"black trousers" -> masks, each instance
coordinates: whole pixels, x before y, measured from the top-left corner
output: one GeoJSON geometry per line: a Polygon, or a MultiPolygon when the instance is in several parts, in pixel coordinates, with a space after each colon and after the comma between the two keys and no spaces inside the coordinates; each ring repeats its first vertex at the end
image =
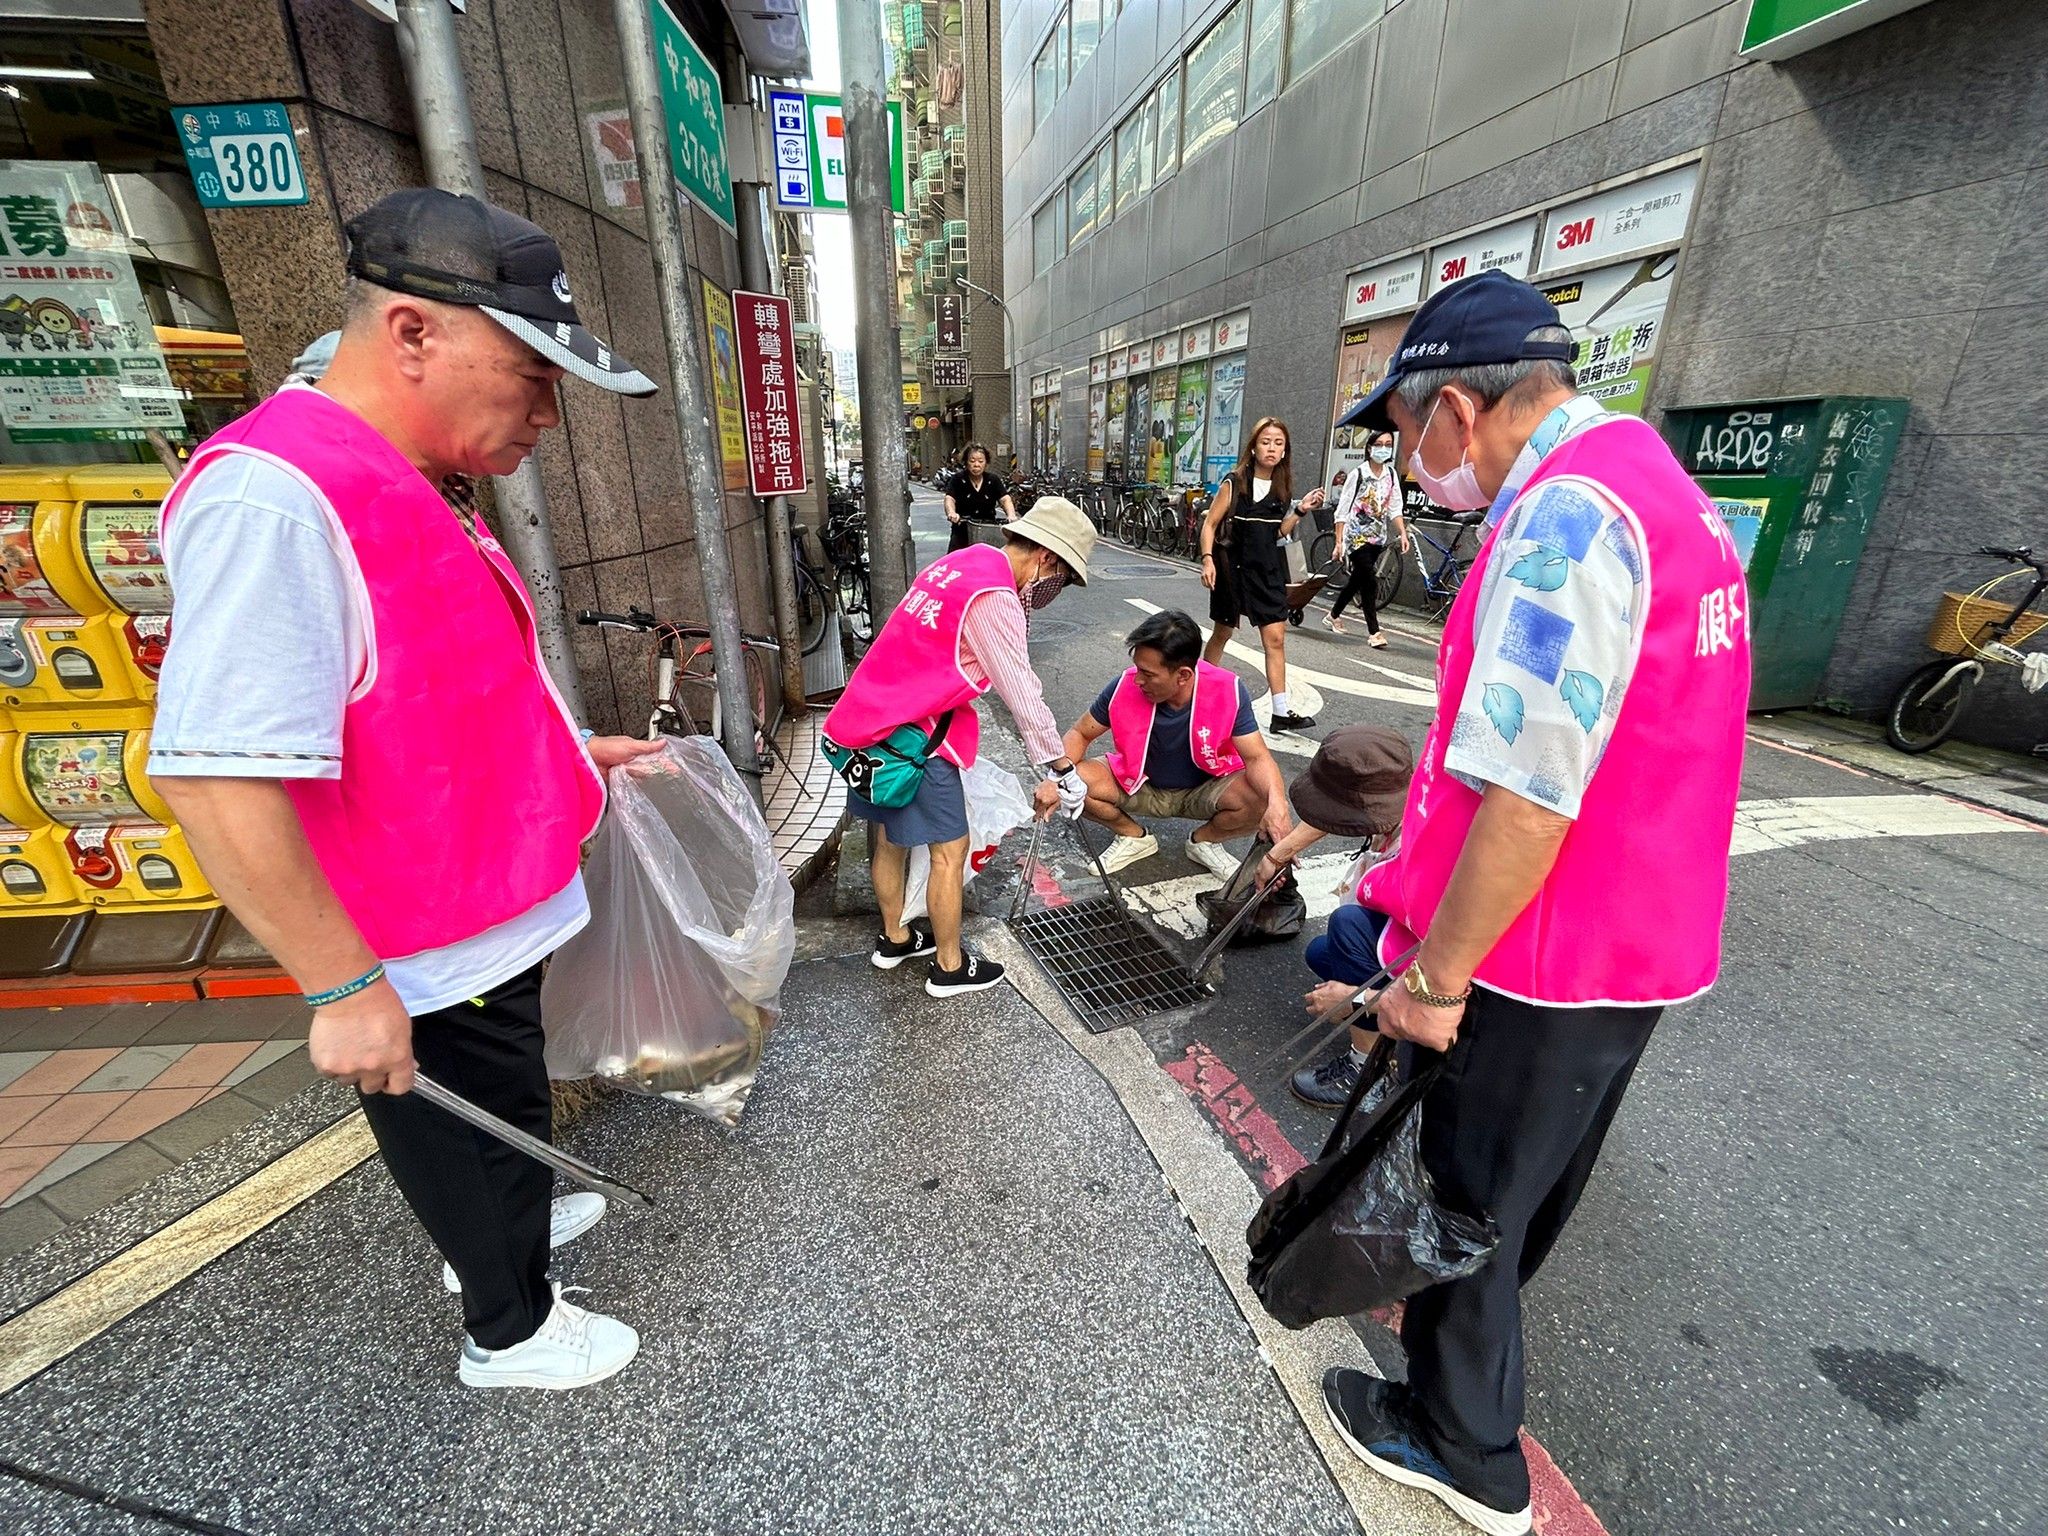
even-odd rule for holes
{"type": "MultiPolygon", "coordinates": [[[[552,1172],[540,1163],[414,1095],[360,1095],[381,1153],[400,1191],[462,1282],[465,1329],[479,1347],[498,1350],[532,1337],[553,1306],[547,1277],[552,1172]]],[[[544,1061],[540,1006],[541,968],[536,966],[475,1000],[414,1017],[414,1056],[420,1069],[444,1086],[541,1139],[551,1138],[551,1095],[544,1061]]]]}
{"type": "MultiPolygon", "coordinates": [[[[1464,1210],[1490,1212],[1501,1229],[1501,1246],[1489,1264],[1474,1276],[1424,1291],[1407,1301],[1401,1332],[1419,1421],[1437,1453],[1462,1488],[1500,1509],[1519,1510],[1531,1501],[1528,1471],[1518,1438],[1524,1412],[1524,1352],[1519,1290],[1542,1266],[1581,1195],[1606,1133],[1662,1009],[1605,1007],[1566,1009],[1539,1007],[1477,989],[1440,1081],[1424,1101],[1421,1152],[1442,1199],[1464,1210]]],[[[1419,1048],[1404,1045],[1404,1071],[1419,1048]]]]}
{"type": "Polygon", "coordinates": [[[1356,601],[1364,614],[1369,634],[1379,633],[1377,613],[1376,563],[1385,546],[1365,543],[1350,553],[1349,578],[1335,600],[1332,611],[1332,619],[1340,617],[1347,602],[1356,601]]]}

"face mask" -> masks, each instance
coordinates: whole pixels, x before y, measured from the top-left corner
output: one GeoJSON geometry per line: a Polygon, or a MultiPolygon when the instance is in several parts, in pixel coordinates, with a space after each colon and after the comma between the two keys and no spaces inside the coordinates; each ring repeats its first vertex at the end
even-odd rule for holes
{"type": "Polygon", "coordinates": [[[1393,450],[1390,446],[1380,445],[1373,447],[1370,451],[1370,456],[1373,462],[1383,464],[1390,462],[1393,456],[1393,450]]]}
{"type": "Polygon", "coordinates": [[[1027,615],[1042,609],[1048,605],[1068,583],[1068,577],[1061,571],[1038,578],[1026,584],[1019,596],[1027,615]]]}
{"type": "Polygon", "coordinates": [[[1408,465],[1410,473],[1433,503],[1455,511],[1473,511],[1487,507],[1491,500],[1481,488],[1468,453],[1462,455],[1458,466],[1448,475],[1440,479],[1427,471],[1422,463],[1422,445],[1443,397],[1440,393],[1410,455],[1408,465]]]}

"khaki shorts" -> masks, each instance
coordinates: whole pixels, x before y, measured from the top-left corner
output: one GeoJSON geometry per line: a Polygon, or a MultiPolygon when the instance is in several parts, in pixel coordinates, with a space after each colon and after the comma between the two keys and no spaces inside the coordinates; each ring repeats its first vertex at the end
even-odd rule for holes
{"type": "Polygon", "coordinates": [[[1164,819],[1183,819],[1205,822],[1216,814],[1230,785],[1242,775],[1232,774],[1221,777],[1206,778],[1202,783],[1187,789],[1161,789],[1148,782],[1124,799],[1122,809],[1131,816],[1164,819]]]}

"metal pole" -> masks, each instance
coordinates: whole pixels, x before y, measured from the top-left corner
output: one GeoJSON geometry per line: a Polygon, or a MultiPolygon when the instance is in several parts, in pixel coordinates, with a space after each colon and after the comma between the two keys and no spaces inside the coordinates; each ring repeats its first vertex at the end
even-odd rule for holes
{"type": "MultiPolygon", "coordinates": [[[[397,0],[396,30],[403,66],[412,100],[418,139],[429,178],[439,188],[488,200],[451,9],[446,0],[397,0]]],[[[533,601],[538,648],[558,691],[577,721],[587,720],[566,619],[563,589],[544,488],[537,462],[531,454],[512,475],[497,478],[498,532],[533,601]]]]}
{"type": "Polygon", "coordinates": [[[900,424],[902,375],[894,268],[890,125],[886,109],[886,68],[880,8],[871,0],[837,0],[849,215],[852,252],[867,531],[869,537],[871,610],[880,619],[895,611],[912,578],[913,550],[907,515],[908,493],[904,432],[900,424]]]}
{"type": "MultiPolygon", "coordinates": [[[[803,640],[797,602],[789,501],[782,495],[765,499],[765,521],[775,623],[781,647],[781,685],[786,709],[794,716],[808,711],[803,676],[803,640]]],[[[772,265],[768,231],[763,209],[764,187],[757,182],[734,183],[737,236],[746,288],[758,292],[779,293],[772,265]]],[[[745,68],[734,54],[726,55],[725,96],[729,102],[748,105],[745,68]]]]}
{"type": "Polygon", "coordinates": [[[702,354],[678,192],[669,151],[648,0],[612,0],[619,39],[669,366],[672,405],[677,421],[721,710],[721,744],[735,767],[751,778],[757,799],[761,790],[753,702],[748,696],[730,553],[726,537],[723,480],[700,368],[702,354]]]}

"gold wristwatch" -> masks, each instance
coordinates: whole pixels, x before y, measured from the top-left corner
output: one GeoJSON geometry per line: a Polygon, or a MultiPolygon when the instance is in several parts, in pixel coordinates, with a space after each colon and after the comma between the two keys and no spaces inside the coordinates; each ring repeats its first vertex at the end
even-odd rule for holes
{"type": "Polygon", "coordinates": [[[1440,993],[1432,990],[1419,962],[1411,962],[1401,977],[1404,988],[1413,996],[1426,1005],[1439,1008],[1451,1008],[1460,1006],[1469,1000],[1473,991],[1469,983],[1463,992],[1456,994],[1440,993]]]}

